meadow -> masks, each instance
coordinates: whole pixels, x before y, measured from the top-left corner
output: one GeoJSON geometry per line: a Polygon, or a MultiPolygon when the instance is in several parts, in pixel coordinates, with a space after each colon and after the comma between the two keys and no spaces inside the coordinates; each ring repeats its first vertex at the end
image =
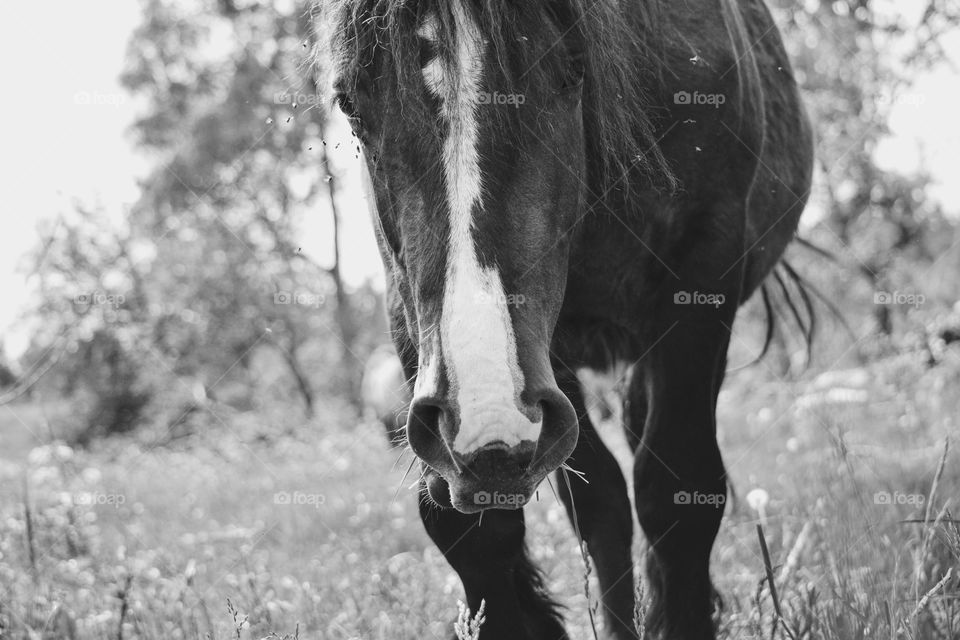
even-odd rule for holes
{"type": "MultiPolygon", "coordinates": [[[[380,262],[361,185],[369,165],[347,119],[318,95],[317,76],[326,74],[312,0],[146,0],[123,21],[113,3],[59,3],[57,47],[39,47],[28,30],[7,60],[31,59],[10,75],[16,124],[3,151],[29,176],[11,182],[24,196],[9,198],[2,259],[19,262],[0,327],[0,640],[451,640],[463,595],[459,580],[427,537],[417,514],[416,470],[410,453],[389,446],[382,426],[357,408],[362,368],[388,338],[380,262]],[[110,29],[124,29],[125,49],[108,38],[110,29]]],[[[724,604],[715,617],[722,640],[960,640],[960,288],[960,212],[949,188],[955,183],[955,98],[960,2],[770,0],[818,139],[815,187],[790,262],[820,296],[796,287],[783,264],[740,314],[718,412],[719,440],[730,478],[725,515],[712,557],[712,574],[724,604]],[[856,331],[823,322],[812,364],[791,335],[813,333],[815,305],[822,318],[843,317],[856,331]],[[765,328],[764,301],[785,326],[768,357],[751,365],[765,328]]],[[[604,638],[595,574],[549,485],[527,509],[528,543],[551,591],[563,605],[571,640],[604,638]]],[[[599,427],[628,475],[631,459],[615,413],[599,427]]],[[[634,527],[639,621],[649,600],[642,583],[647,543],[634,527]]],[[[5,24],[37,24],[17,14],[5,24]]],[[[461,639],[477,635],[465,623],[461,639]]]]}
{"type": "MultiPolygon", "coordinates": [[[[133,639],[313,638],[327,640],[448,640],[462,594],[458,580],[423,532],[416,510],[415,471],[406,476],[412,455],[388,446],[381,427],[335,399],[324,403],[314,420],[278,429],[273,416],[210,406],[203,412],[203,427],[180,438],[149,430],[96,442],[88,448],[69,447],[52,427],[70,416],[69,405],[34,400],[0,407],[0,638],[133,639]]],[[[954,517],[960,467],[951,439],[960,415],[960,348],[947,346],[932,363],[928,351],[903,350],[859,367],[808,373],[785,382],[763,362],[730,373],[719,402],[720,439],[730,477],[730,497],[713,557],[713,578],[724,599],[717,621],[723,638],[892,639],[960,638],[960,524],[954,517]],[[757,524],[769,551],[769,564],[764,561],[757,524]],[[765,579],[769,569],[776,589],[773,595],[765,579]]],[[[603,637],[597,606],[598,590],[561,506],[546,485],[528,511],[528,542],[551,590],[566,607],[567,624],[573,640],[603,637]]],[[[603,434],[627,470],[631,457],[614,418],[602,424],[603,434]]],[[[646,543],[638,533],[635,545],[636,575],[641,578],[646,543]]]]}

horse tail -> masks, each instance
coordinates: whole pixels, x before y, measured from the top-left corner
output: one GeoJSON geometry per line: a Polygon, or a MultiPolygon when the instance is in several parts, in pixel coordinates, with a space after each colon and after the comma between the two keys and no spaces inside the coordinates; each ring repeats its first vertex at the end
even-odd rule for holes
{"type": "Polygon", "coordinates": [[[780,320],[791,323],[798,329],[807,352],[808,361],[811,356],[817,327],[817,316],[813,301],[813,297],[808,289],[809,284],[786,259],[781,259],[769,277],[761,286],[761,294],[765,312],[767,330],[763,348],[757,360],[767,355],[780,326],[780,320]]]}
{"type": "MultiPolygon", "coordinates": [[[[819,316],[817,310],[817,302],[823,305],[832,316],[836,318],[850,335],[855,337],[855,333],[849,325],[840,309],[824,294],[794,267],[786,258],[782,258],[776,266],[770,276],[760,287],[761,299],[764,310],[766,333],[761,353],[756,357],[757,362],[767,355],[783,318],[793,325],[799,330],[807,355],[807,363],[811,360],[819,326],[819,316]]],[[[807,239],[798,236],[794,239],[799,245],[838,266],[843,266],[839,259],[830,251],[813,243],[807,239]]]]}

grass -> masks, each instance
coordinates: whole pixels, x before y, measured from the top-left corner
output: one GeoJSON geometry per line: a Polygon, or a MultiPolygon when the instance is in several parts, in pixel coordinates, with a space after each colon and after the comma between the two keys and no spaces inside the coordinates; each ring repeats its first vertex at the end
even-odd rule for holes
{"type": "MultiPolygon", "coordinates": [[[[89,450],[74,450],[51,440],[42,412],[34,403],[0,409],[0,638],[182,639],[312,638],[346,640],[448,640],[458,619],[462,638],[472,638],[483,613],[458,610],[462,587],[420,527],[410,478],[402,481],[410,459],[386,448],[382,432],[334,403],[320,409],[321,418],[292,430],[273,429],[250,414],[232,414],[222,408],[203,433],[156,446],[160,433],[101,442],[89,450]]],[[[713,579],[725,600],[718,620],[722,638],[916,639],[960,637],[960,526],[955,518],[960,464],[947,442],[960,415],[960,358],[955,347],[934,367],[911,355],[888,358],[861,370],[783,383],[761,365],[731,374],[720,401],[720,438],[734,491],[713,555],[713,579]]],[[[547,486],[529,512],[529,543],[552,591],[567,608],[568,629],[575,640],[594,638],[590,613],[596,610],[597,586],[562,510],[547,486]]],[[[613,424],[602,432],[626,467],[630,454],[613,424]]],[[[645,545],[638,538],[635,551],[639,573],[645,545]]]]}

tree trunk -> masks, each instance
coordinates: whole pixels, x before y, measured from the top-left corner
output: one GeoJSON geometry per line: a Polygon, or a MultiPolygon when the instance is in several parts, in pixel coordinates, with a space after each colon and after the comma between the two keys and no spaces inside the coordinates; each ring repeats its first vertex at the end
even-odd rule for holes
{"type": "Polygon", "coordinates": [[[280,350],[283,355],[288,367],[296,382],[298,390],[304,403],[304,408],[307,418],[313,418],[315,410],[314,397],[307,375],[303,370],[293,347],[288,351],[281,348],[280,350]]]}
{"type": "Polygon", "coordinates": [[[335,316],[337,321],[341,351],[340,363],[347,383],[347,392],[350,402],[356,406],[360,404],[359,390],[361,363],[355,352],[354,347],[357,335],[354,325],[350,299],[343,282],[341,271],[340,214],[336,199],[336,182],[330,162],[326,145],[322,145],[322,165],[327,177],[328,193],[333,225],[333,240],[334,258],[330,273],[334,282],[336,302],[335,316]]]}

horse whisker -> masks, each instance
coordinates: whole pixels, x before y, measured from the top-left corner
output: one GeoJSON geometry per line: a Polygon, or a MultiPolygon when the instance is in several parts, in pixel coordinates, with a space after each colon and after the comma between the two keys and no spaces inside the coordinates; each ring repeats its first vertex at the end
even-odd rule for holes
{"type": "Polygon", "coordinates": [[[404,483],[413,467],[416,463],[417,460],[415,456],[411,461],[406,471],[400,481],[393,497],[391,503],[395,502],[398,495],[404,483]]]}
{"type": "Polygon", "coordinates": [[[580,479],[587,484],[590,484],[587,478],[585,473],[575,469],[566,462],[561,464],[561,470],[568,471],[576,475],[580,479]]]}
{"type": "Polygon", "coordinates": [[[400,454],[393,464],[391,466],[391,471],[396,469],[398,464],[399,464],[403,457],[406,452],[406,448],[400,452],[400,454]]]}

